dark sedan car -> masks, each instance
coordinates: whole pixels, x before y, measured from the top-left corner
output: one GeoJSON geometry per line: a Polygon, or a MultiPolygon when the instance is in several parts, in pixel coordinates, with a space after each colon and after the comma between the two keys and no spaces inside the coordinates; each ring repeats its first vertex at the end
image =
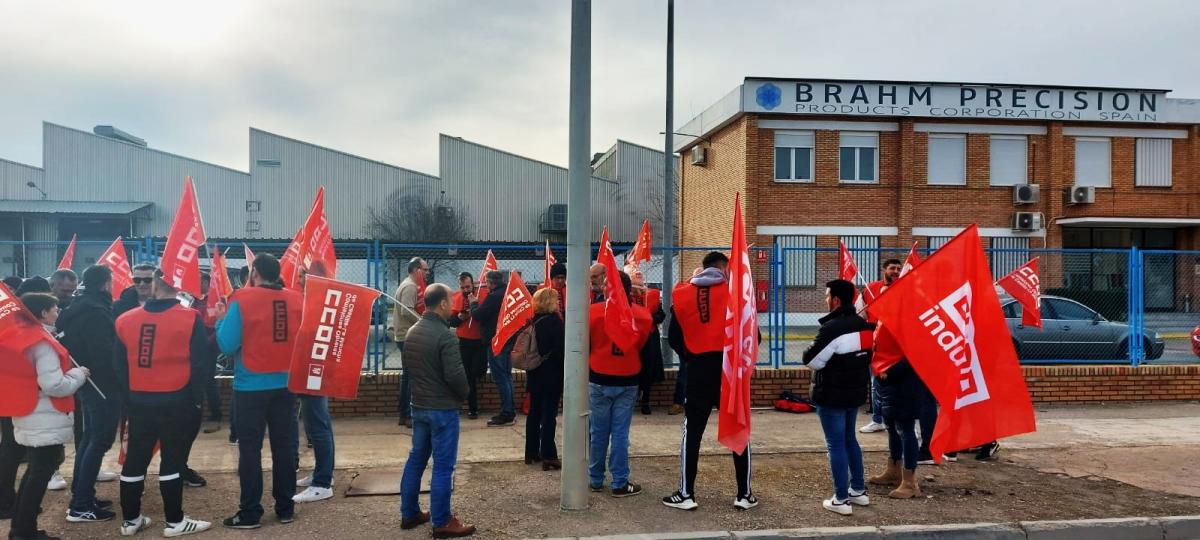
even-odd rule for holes
{"type": "MultiPolygon", "coordinates": [[[[1074,300],[1055,296],[1041,296],[1042,329],[1021,325],[1022,306],[1011,297],[1001,295],[1001,304],[1019,357],[1022,361],[1033,360],[1043,361],[1052,360],[1075,361],[1079,360],[1127,362],[1129,357],[1129,338],[1131,329],[1128,325],[1107,320],[1097,312],[1074,300]]],[[[1147,361],[1162,357],[1166,345],[1158,332],[1146,332],[1142,337],[1147,361]]]]}

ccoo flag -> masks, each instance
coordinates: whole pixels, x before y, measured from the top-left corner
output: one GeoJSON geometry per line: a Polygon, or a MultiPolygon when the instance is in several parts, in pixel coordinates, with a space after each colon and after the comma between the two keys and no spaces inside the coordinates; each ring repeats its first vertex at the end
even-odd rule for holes
{"type": "Polygon", "coordinates": [[[131,269],[123,243],[122,237],[117,237],[107,250],[99,258],[97,263],[110,269],[112,273],[112,289],[111,293],[114,301],[118,300],[122,292],[133,285],[131,269]]]}
{"type": "Polygon", "coordinates": [[[191,177],[186,177],[184,192],[176,212],[174,221],[167,237],[161,263],[161,269],[165,280],[175,288],[188,293],[197,298],[201,296],[200,291],[201,273],[199,265],[199,249],[207,240],[191,177]]]}
{"type": "Polygon", "coordinates": [[[296,393],[348,399],[356,398],[371,321],[374,301],[382,294],[374,289],[322,277],[314,273],[306,275],[304,291],[302,316],[290,363],[288,389],[296,393]]]}
{"type": "Polygon", "coordinates": [[[610,338],[622,351],[636,351],[640,349],[639,334],[630,301],[625,292],[611,245],[608,230],[604,227],[600,244],[597,262],[605,267],[606,273],[604,317],[604,326],[610,338]]]}
{"type": "Polygon", "coordinates": [[[751,431],[750,384],[758,353],[758,315],[756,309],[754,282],[751,274],[749,253],[744,230],[739,193],[735,198],[732,248],[729,266],[728,296],[729,301],[726,313],[722,384],[718,431],[718,441],[735,453],[742,454],[749,443],[751,431]]]}
{"type": "Polygon", "coordinates": [[[325,191],[322,185],[318,191],[311,210],[301,231],[301,238],[297,260],[299,261],[298,268],[306,271],[310,269],[314,263],[319,263],[324,266],[322,274],[327,277],[336,277],[337,258],[325,209],[325,191]]]}
{"type": "Polygon", "coordinates": [[[1022,325],[1030,326],[1042,329],[1042,323],[1040,309],[1040,281],[1038,275],[1037,259],[1035,258],[1002,278],[997,282],[1006,292],[1017,300],[1022,307],[1022,325]]]}
{"type": "Polygon", "coordinates": [[[635,244],[625,256],[625,265],[642,263],[651,260],[652,236],[648,218],[643,223],[635,244]]]}
{"type": "Polygon", "coordinates": [[[77,235],[73,234],[72,238],[58,266],[58,269],[71,269],[73,265],[73,260],[77,243],[77,235]]]}
{"type": "Polygon", "coordinates": [[[496,333],[491,343],[492,354],[499,355],[507,341],[521,329],[534,315],[534,309],[531,297],[518,272],[510,272],[508,286],[501,304],[501,308],[496,328],[496,333]]]}
{"type": "Polygon", "coordinates": [[[1000,438],[1036,431],[1036,426],[1031,401],[979,238],[977,226],[972,225],[887,290],[867,308],[894,336],[904,354],[939,403],[940,410],[931,445],[932,455],[939,460],[944,453],[974,447],[1000,438]]]}

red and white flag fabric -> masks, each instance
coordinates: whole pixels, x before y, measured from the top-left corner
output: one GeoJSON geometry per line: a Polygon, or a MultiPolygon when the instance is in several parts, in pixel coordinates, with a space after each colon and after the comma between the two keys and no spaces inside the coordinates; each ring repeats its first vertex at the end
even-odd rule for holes
{"type": "Polygon", "coordinates": [[[931,445],[932,455],[939,461],[944,453],[974,447],[995,440],[1036,430],[1033,406],[992,279],[986,256],[980,242],[977,226],[972,225],[887,290],[868,308],[896,338],[904,355],[938,401],[940,410],[931,445]]]}
{"type": "Polygon", "coordinates": [[[900,276],[904,276],[914,268],[921,264],[922,260],[917,249],[917,244],[915,241],[901,269],[900,276]]]}
{"type": "Polygon", "coordinates": [[[284,253],[280,259],[280,277],[282,282],[285,287],[293,289],[299,289],[299,276],[301,249],[301,245],[304,240],[304,228],[302,227],[296,234],[284,253]]]}
{"type": "Polygon", "coordinates": [[[1004,290],[1022,305],[1022,324],[1042,329],[1042,322],[1040,314],[1040,283],[1038,272],[1037,258],[1035,258],[1002,278],[997,282],[1004,290]]]}
{"type": "Polygon", "coordinates": [[[302,316],[290,364],[288,384],[289,392],[346,399],[356,399],[371,322],[374,302],[382,293],[374,289],[310,274],[305,279],[302,316]]]}
{"type": "Polygon", "coordinates": [[[857,284],[858,270],[857,265],[852,255],[843,241],[839,241],[839,279],[851,282],[853,284],[857,284]]]}
{"type": "Polygon", "coordinates": [[[735,453],[742,454],[749,443],[751,434],[750,385],[758,354],[758,318],[753,278],[751,274],[750,258],[744,230],[739,193],[735,198],[732,247],[729,265],[729,302],[726,313],[721,400],[719,411],[718,441],[735,453]]]}
{"type": "Polygon", "coordinates": [[[606,274],[604,320],[605,329],[612,340],[621,350],[634,354],[639,348],[639,341],[638,331],[631,304],[625,292],[610,241],[608,230],[605,225],[602,234],[597,262],[605,267],[606,274]]]}
{"type": "Polygon", "coordinates": [[[97,263],[110,269],[112,273],[112,297],[114,301],[118,300],[123,291],[133,286],[131,267],[123,243],[122,237],[117,237],[115,240],[99,258],[97,263]]]}
{"type": "Polygon", "coordinates": [[[245,262],[245,266],[250,267],[252,266],[255,256],[253,252],[248,246],[247,244],[243,243],[245,262]]]}
{"type": "Polygon", "coordinates": [[[534,315],[534,309],[532,299],[523,281],[517,272],[510,272],[509,279],[505,296],[501,302],[501,307],[495,334],[490,345],[494,354],[499,354],[508,340],[520,330],[534,315]]]}
{"type": "Polygon", "coordinates": [[[298,268],[307,271],[312,268],[314,264],[319,264],[324,267],[319,273],[325,277],[336,278],[337,257],[331,233],[325,210],[325,191],[322,185],[318,191],[311,210],[301,230],[301,241],[299,245],[298,268]]]}
{"type": "Polygon", "coordinates": [[[207,300],[209,308],[215,310],[218,303],[227,303],[234,290],[228,274],[226,258],[217,246],[212,257],[210,275],[210,286],[207,300]]]}
{"type": "MultiPolygon", "coordinates": [[[[549,240],[545,240],[544,275],[544,279],[542,284],[538,288],[538,290],[551,287],[551,267],[558,262],[551,251],[549,240]]],[[[566,299],[559,299],[564,301],[566,299]]]]}
{"type": "Polygon", "coordinates": [[[651,260],[652,238],[649,221],[647,218],[643,223],[635,244],[626,255],[624,261],[626,265],[637,264],[651,260]]]}
{"type": "Polygon", "coordinates": [[[174,220],[166,241],[160,267],[166,281],[175,288],[188,293],[197,298],[201,296],[200,291],[201,273],[199,263],[199,249],[206,243],[207,239],[191,177],[186,177],[184,192],[176,212],[174,220]]]}
{"type": "Polygon", "coordinates": [[[478,277],[479,288],[477,301],[481,303],[488,293],[487,278],[487,274],[492,271],[499,271],[498,262],[490,248],[486,255],[484,263],[478,277]]]}
{"type": "Polygon", "coordinates": [[[73,234],[72,238],[58,265],[58,269],[71,269],[73,265],[73,260],[76,249],[77,241],[77,235],[73,234]]]}
{"type": "Polygon", "coordinates": [[[423,270],[417,272],[415,283],[417,290],[414,308],[414,311],[419,315],[423,315],[426,309],[424,299],[427,286],[427,281],[425,272],[423,270]]]}

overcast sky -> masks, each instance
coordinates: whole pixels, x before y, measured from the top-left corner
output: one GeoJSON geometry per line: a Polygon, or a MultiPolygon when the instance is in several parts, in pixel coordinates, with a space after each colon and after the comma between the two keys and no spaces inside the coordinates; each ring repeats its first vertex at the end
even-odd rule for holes
{"type": "MultiPolygon", "coordinates": [[[[221,0],[54,1],[0,0],[0,157],[40,166],[42,120],[87,130],[97,124],[111,124],[147,140],[152,147],[247,171],[249,126],[426,172],[437,174],[437,134],[446,133],[557,164],[566,165],[570,9],[568,0],[305,1],[221,0]]],[[[676,4],[676,126],[684,123],[749,76],[1090,85],[1174,89],[1173,97],[1200,98],[1200,2],[1190,0],[1122,2],[1029,0],[997,2],[937,1],[679,0],[676,4]]],[[[666,0],[595,0],[593,10],[593,151],[605,150],[617,137],[658,148],[662,146],[666,0]]]]}

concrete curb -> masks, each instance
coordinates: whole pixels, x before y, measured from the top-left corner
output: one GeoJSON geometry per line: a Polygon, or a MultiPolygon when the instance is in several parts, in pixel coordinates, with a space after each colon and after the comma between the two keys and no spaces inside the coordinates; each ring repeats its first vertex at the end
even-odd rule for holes
{"type": "Polygon", "coordinates": [[[856,540],[896,539],[911,540],[1064,540],[1084,538],[1088,540],[1200,540],[1200,515],[1194,516],[1181,516],[1049,521],[1025,521],[1017,523],[990,523],[923,525],[836,527],[772,530],[683,532],[586,537],[571,540],[784,540],[807,539],[856,540]]]}

